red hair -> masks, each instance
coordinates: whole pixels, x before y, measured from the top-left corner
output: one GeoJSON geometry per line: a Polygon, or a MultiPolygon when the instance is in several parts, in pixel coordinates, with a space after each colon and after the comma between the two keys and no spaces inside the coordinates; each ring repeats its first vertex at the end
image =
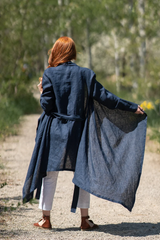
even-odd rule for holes
{"type": "Polygon", "coordinates": [[[76,59],[76,49],[74,41],[69,37],[63,36],[65,37],[60,37],[55,43],[52,48],[52,49],[49,50],[50,55],[49,58],[48,62],[49,64],[48,68],[51,67],[55,67],[59,65],[60,64],[70,61],[74,59],[76,59]]]}

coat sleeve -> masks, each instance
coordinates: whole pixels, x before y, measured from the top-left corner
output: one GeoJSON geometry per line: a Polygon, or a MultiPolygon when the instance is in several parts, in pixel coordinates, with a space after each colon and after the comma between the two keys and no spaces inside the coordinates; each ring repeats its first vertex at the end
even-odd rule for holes
{"type": "Polygon", "coordinates": [[[51,82],[45,72],[44,71],[42,82],[43,91],[40,98],[40,102],[42,109],[47,113],[48,111],[48,113],[52,111],[54,107],[55,103],[55,96],[53,91],[53,87],[51,82]]]}
{"type": "Polygon", "coordinates": [[[95,79],[95,75],[94,75],[92,84],[93,88],[93,99],[97,100],[96,101],[110,109],[118,109],[132,112],[136,112],[138,105],[134,103],[124,100],[118,97],[107,90],[95,79]]]}

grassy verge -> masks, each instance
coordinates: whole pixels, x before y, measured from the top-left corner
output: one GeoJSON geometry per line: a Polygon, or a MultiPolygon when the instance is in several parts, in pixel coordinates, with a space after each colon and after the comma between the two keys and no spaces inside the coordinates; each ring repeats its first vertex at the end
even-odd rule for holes
{"type": "MultiPolygon", "coordinates": [[[[2,93],[0,95],[0,141],[4,140],[7,136],[11,135],[15,135],[17,133],[18,125],[20,122],[20,117],[24,115],[24,114],[39,113],[40,111],[40,105],[38,100],[34,98],[33,93],[31,92],[35,91],[32,86],[27,91],[23,85],[19,90],[17,94],[10,95],[10,97],[5,94],[1,95],[2,93]]],[[[7,173],[5,167],[5,163],[1,157],[0,155],[0,190],[8,184],[7,175],[7,173]]],[[[0,204],[0,215],[4,212],[12,211],[17,209],[21,204],[19,201],[16,206],[12,204],[11,204],[6,200],[1,199],[0,204]]],[[[34,82],[33,85],[37,85],[34,82]]]]}
{"type": "Polygon", "coordinates": [[[28,92],[23,90],[18,94],[9,98],[10,97],[5,97],[1,98],[0,105],[0,139],[2,139],[7,136],[16,134],[16,126],[17,124],[18,126],[20,117],[25,114],[38,113],[40,110],[39,101],[34,98],[32,93],[28,93],[28,92]]]}

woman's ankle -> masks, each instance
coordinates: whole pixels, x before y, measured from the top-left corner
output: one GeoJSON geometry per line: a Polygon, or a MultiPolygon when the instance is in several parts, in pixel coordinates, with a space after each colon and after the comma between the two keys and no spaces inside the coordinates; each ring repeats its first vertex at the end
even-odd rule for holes
{"type": "Polygon", "coordinates": [[[81,217],[87,217],[88,215],[88,208],[84,209],[82,208],[80,209],[81,215],[81,217]]]}
{"type": "Polygon", "coordinates": [[[47,211],[43,210],[42,212],[43,216],[50,217],[50,211],[47,211]]]}

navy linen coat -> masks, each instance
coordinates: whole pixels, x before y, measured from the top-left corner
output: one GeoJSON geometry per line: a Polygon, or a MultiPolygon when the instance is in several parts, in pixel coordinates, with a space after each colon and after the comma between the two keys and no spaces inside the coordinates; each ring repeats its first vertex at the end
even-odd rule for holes
{"type": "Polygon", "coordinates": [[[147,119],[146,114],[138,115],[134,113],[137,109],[138,105],[121,99],[108,91],[96,80],[95,73],[89,69],[80,67],[74,63],[69,62],[58,66],[49,68],[45,70],[42,83],[43,88],[43,92],[40,99],[41,106],[44,111],[40,117],[38,123],[35,146],[24,185],[23,190],[23,200],[26,202],[33,198],[33,193],[36,188],[37,192],[36,198],[39,198],[42,178],[46,176],[46,171],[56,171],[67,170],[74,171],[73,183],[79,187],[98,197],[122,204],[126,208],[131,211],[134,204],[136,191],[139,183],[143,162],[147,119]]]}

